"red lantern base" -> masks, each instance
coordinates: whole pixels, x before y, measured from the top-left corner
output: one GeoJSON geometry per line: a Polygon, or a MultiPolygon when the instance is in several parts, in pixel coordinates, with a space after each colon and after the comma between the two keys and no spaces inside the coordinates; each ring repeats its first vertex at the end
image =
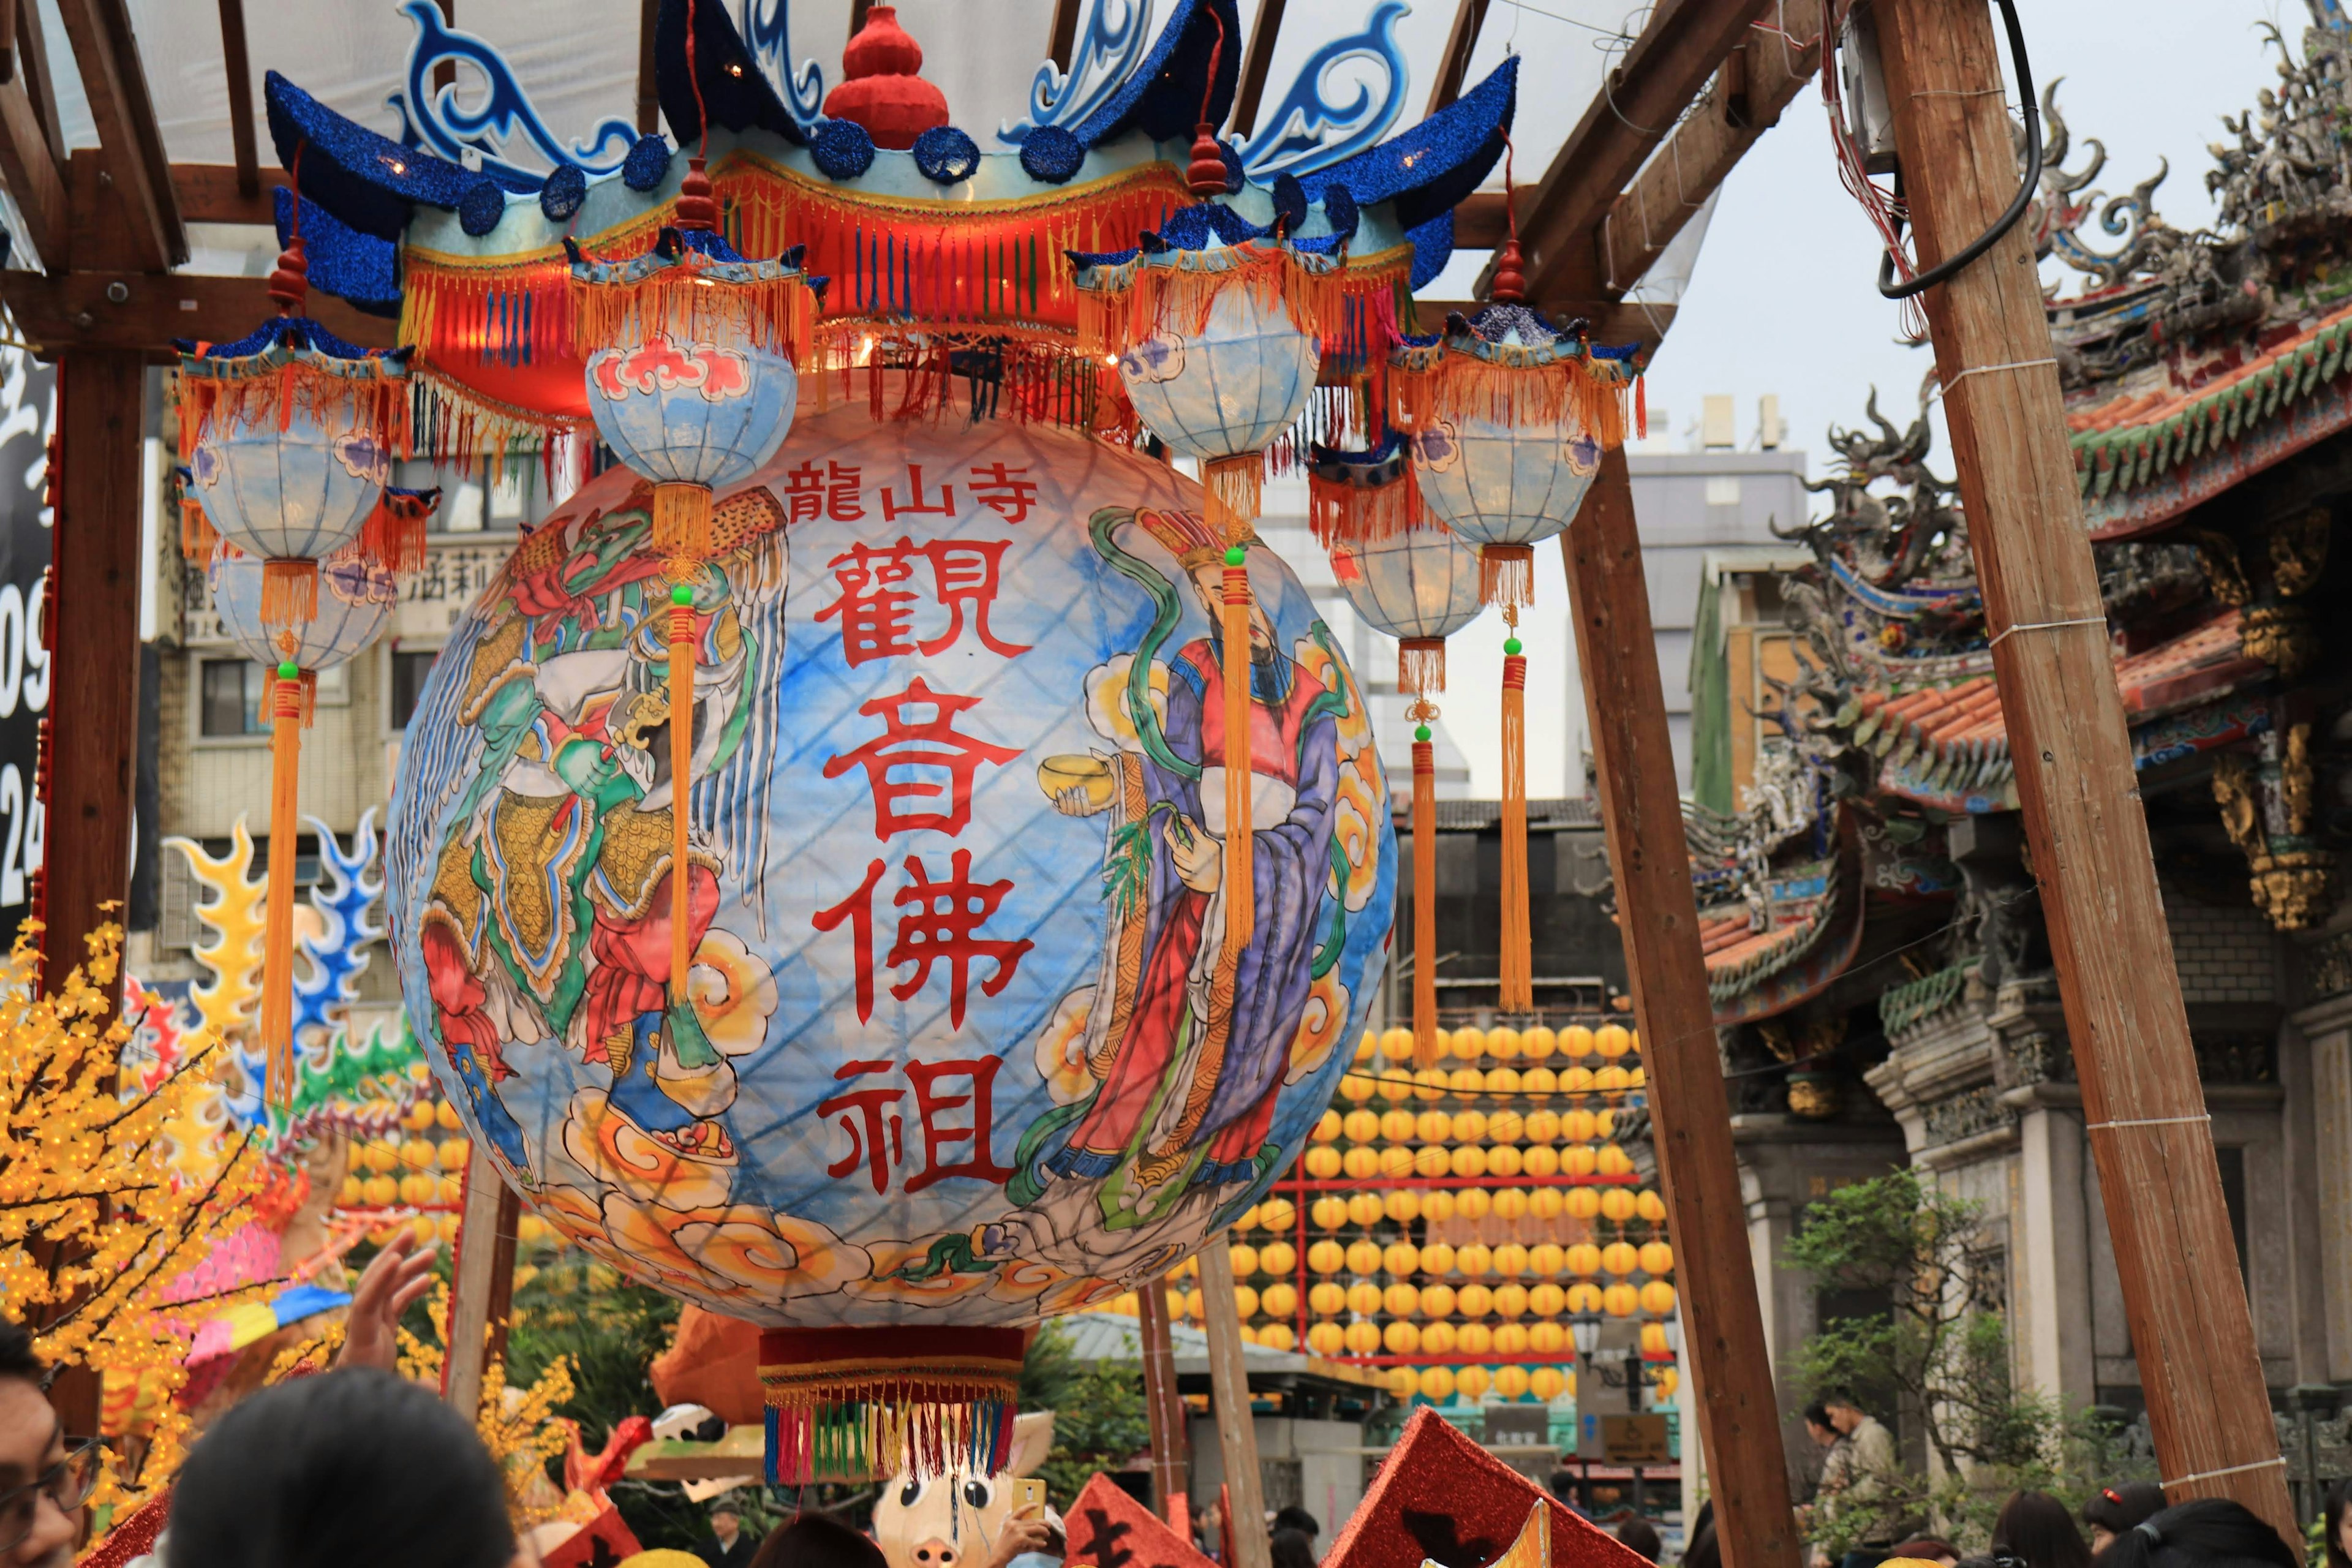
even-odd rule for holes
{"type": "Polygon", "coordinates": [[[766,1411],[766,1476],[771,1485],[798,1485],[821,1480],[861,1480],[907,1471],[926,1477],[958,1468],[985,1477],[1010,1462],[1017,1394],[1027,1335],[1023,1329],[888,1327],[761,1331],[759,1369],[766,1411]]]}

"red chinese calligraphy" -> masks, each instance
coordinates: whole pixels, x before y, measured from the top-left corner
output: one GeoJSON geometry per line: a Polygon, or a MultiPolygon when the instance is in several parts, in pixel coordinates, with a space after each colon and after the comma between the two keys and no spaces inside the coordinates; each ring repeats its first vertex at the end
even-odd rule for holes
{"type": "Polygon", "coordinates": [[[899,919],[897,938],[884,963],[894,969],[912,964],[915,973],[890,988],[894,999],[909,1000],[929,984],[935,963],[949,966],[950,1026],[960,1029],[965,1015],[970,968],[975,961],[988,960],[994,968],[980,987],[987,997],[1000,994],[1016,973],[1021,959],[1034,946],[1031,940],[1006,941],[984,938],[977,933],[1014,884],[1009,879],[977,884],[971,879],[971,851],[958,848],[953,853],[950,878],[934,883],[919,858],[909,857],[904,864],[913,879],[896,892],[893,902],[908,910],[899,919]]]}
{"type": "MultiPolygon", "coordinates": [[[[912,1089],[920,1135],[921,1168],[907,1178],[902,1190],[911,1195],[949,1178],[968,1178],[1003,1185],[1015,1173],[994,1160],[992,1152],[992,1083],[1003,1059],[992,1055],[970,1059],[904,1064],[906,1080],[912,1089]],[[969,1107],[966,1120],[959,1123],[942,1120],[969,1107]],[[946,1092],[961,1079],[966,1092],[946,1092]]],[[[867,1082],[894,1069],[887,1060],[858,1059],[846,1062],[835,1075],[836,1082],[862,1084],[819,1103],[819,1116],[839,1116],[838,1127],[847,1136],[848,1151],[826,1169],[837,1180],[866,1165],[876,1194],[887,1192],[892,1173],[907,1163],[901,1102],[908,1089],[888,1082],[867,1082]]]]}
{"type": "Polygon", "coordinates": [[[852,751],[833,755],[824,763],[823,775],[830,780],[856,766],[866,770],[874,805],[876,837],[883,840],[900,831],[931,828],[957,836],[971,821],[971,795],[978,767],[984,763],[1000,766],[1020,756],[1020,748],[997,745],[955,731],[955,716],[979,705],[981,699],[934,692],[919,675],[901,693],[877,698],[860,706],[860,714],[884,718],[885,732],[852,751]]]}
{"type": "Polygon", "coordinates": [[[813,459],[785,472],[785,500],[791,523],[813,522],[821,517],[834,522],[861,521],[866,515],[857,498],[862,474],[861,467],[831,460],[822,469],[813,459]]]}
{"type": "Polygon", "coordinates": [[[969,610],[973,634],[991,650],[1009,658],[1029,651],[1029,646],[1006,644],[994,634],[988,616],[1000,590],[1002,557],[1010,541],[966,542],[940,539],[917,546],[908,536],[892,545],[877,547],[859,542],[828,563],[839,590],[836,600],[816,612],[816,620],[840,620],[845,658],[852,668],[875,659],[919,653],[932,657],[954,644],[962,636],[969,610]],[[950,616],[946,628],[935,637],[917,638],[913,615],[921,596],[911,585],[918,559],[929,567],[933,601],[950,616]]]}
{"type": "Polygon", "coordinates": [[[975,501],[997,510],[1010,524],[1025,521],[1036,499],[1037,482],[1025,477],[1030,471],[1026,466],[1013,468],[1000,461],[986,465],[975,465],[969,470],[970,490],[975,501]]]}
{"type": "Polygon", "coordinates": [[[881,489],[880,495],[885,522],[897,521],[902,515],[935,515],[950,518],[953,514],[952,486],[943,483],[939,488],[940,500],[937,504],[925,504],[922,500],[922,466],[909,463],[908,467],[910,499],[903,504],[898,501],[892,489],[887,485],[881,489]]]}
{"type": "Polygon", "coordinates": [[[813,913],[812,923],[818,931],[830,932],[847,921],[852,928],[856,1012],[861,1024],[870,1021],[874,1000],[874,940],[871,896],[885,869],[885,862],[878,858],[872,860],[861,884],[838,904],[813,913]]]}

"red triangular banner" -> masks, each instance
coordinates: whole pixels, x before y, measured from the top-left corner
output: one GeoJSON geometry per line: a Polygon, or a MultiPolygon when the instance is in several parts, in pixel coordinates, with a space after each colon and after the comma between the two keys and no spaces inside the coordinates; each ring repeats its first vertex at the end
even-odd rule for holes
{"type": "Polygon", "coordinates": [[[1527,1528],[1531,1503],[1541,1500],[1550,1510],[1550,1568],[1649,1568],[1648,1561],[1568,1509],[1546,1491],[1497,1460],[1425,1405],[1415,1412],[1360,1504],[1322,1562],[1321,1568],[1422,1568],[1425,1562],[1449,1568],[1479,1568],[1502,1557],[1527,1528]]]}
{"type": "Polygon", "coordinates": [[[1064,1516],[1068,1546],[1065,1568],[1216,1568],[1212,1560],[1109,1479],[1099,1471],[1087,1481],[1064,1516]]]}

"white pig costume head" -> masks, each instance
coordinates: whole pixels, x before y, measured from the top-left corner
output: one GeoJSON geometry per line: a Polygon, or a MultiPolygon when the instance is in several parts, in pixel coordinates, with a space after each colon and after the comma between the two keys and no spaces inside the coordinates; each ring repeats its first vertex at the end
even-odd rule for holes
{"type": "MultiPolygon", "coordinates": [[[[1013,1505],[1012,1479],[1034,1473],[1052,1449],[1054,1415],[1048,1411],[1020,1415],[1015,1420],[1011,1462],[1005,1470],[987,1478],[955,1469],[925,1479],[903,1471],[886,1482],[872,1514],[872,1531],[891,1568],[984,1568],[1013,1505]]],[[[1046,1518],[1058,1528],[1061,1520],[1049,1510],[1046,1518]]]]}

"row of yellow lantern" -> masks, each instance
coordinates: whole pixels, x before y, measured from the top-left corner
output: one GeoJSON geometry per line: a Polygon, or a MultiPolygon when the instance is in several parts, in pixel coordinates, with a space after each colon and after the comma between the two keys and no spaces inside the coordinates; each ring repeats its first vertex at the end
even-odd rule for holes
{"type": "Polygon", "coordinates": [[[1326,1194],[1312,1200],[1309,1206],[1309,1223],[1319,1231],[1335,1231],[1349,1226],[1366,1229],[1385,1219],[1405,1226],[1421,1219],[1441,1224],[1459,1216],[1476,1221],[1489,1216],[1514,1221],[1528,1216],[1538,1220],[1605,1218],[1622,1226],[1640,1220],[1654,1225],[1664,1223],[1666,1211],[1662,1199],[1652,1188],[1608,1187],[1453,1188],[1396,1188],[1381,1193],[1326,1194]]]}
{"type": "MultiPolygon", "coordinates": [[[[1481,1060],[1544,1062],[1558,1054],[1572,1060],[1594,1056],[1612,1062],[1639,1050],[1638,1033],[1620,1025],[1606,1022],[1597,1028],[1577,1024],[1557,1031],[1541,1025],[1524,1030],[1503,1026],[1482,1029],[1473,1026],[1437,1031],[1440,1052],[1465,1063],[1481,1060]]],[[[1413,1057],[1414,1035],[1411,1029],[1397,1027],[1380,1032],[1366,1030],[1360,1038],[1354,1059],[1360,1063],[1379,1058],[1392,1062],[1404,1062],[1413,1057]]]]}
{"type": "Polygon", "coordinates": [[[1358,1181],[1412,1178],[1514,1179],[1523,1175],[1545,1180],[1562,1175],[1576,1178],[1599,1177],[1621,1181],[1635,1173],[1630,1157],[1614,1142],[1598,1148],[1577,1143],[1559,1150],[1542,1144],[1523,1150],[1509,1143],[1490,1149],[1474,1143],[1449,1147],[1428,1143],[1419,1147],[1357,1145],[1343,1151],[1327,1144],[1311,1146],[1302,1158],[1301,1167],[1311,1180],[1330,1181],[1343,1177],[1358,1181]]]}
{"type": "Polygon", "coordinates": [[[1571,1067],[1560,1071],[1538,1066],[1522,1070],[1509,1067],[1409,1069],[1402,1067],[1355,1066],[1343,1074],[1338,1089],[1342,1100],[1360,1105],[1377,1098],[1397,1105],[1412,1100],[1431,1104],[1450,1095],[1459,1098],[1532,1097],[1548,1100],[1590,1096],[1612,1097],[1646,1087],[1646,1069],[1638,1063],[1631,1067],[1612,1063],[1597,1068],[1571,1067]]]}
{"type": "MultiPolygon", "coordinates": [[[[1547,1403],[1576,1392],[1576,1375],[1572,1367],[1506,1365],[1491,1369],[1479,1365],[1454,1366],[1391,1367],[1382,1374],[1391,1394],[1402,1400],[1418,1395],[1439,1404],[1457,1397],[1476,1404],[1491,1393],[1504,1402],[1530,1397],[1547,1403]]],[[[1654,1386],[1659,1402],[1672,1401],[1678,1389],[1679,1371],[1670,1364],[1658,1370],[1654,1386]]]]}
{"type": "Polygon", "coordinates": [[[1620,1112],[1605,1106],[1598,1110],[1577,1108],[1561,1110],[1541,1108],[1524,1113],[1515,1109],[1455,1110],[1391,1109],[1382,1113],[1361,1108],[1344,1112],[1328,1110],[1309,1134],[1312,1142],[1461,1144],[1590,1144],[1614,1137],[1620,1112]]]}
{"type": "MultiPolygon", "coordinates": [[[[1661,1320],[1674,1313],[1677,1300],[1673,1286],[1662,1279],[1637,1285],[1626,1279],[1604,1287],[1583,1281],[1564,1288],[1556,1284],[1453,1287],[1397,1282],[1383,1288],[1363,1281],[1347,1289],[1319,1285],[1309,1292],[1309,1306],[1317,1316],[1307,1331],[1308,1347],[1319,1354],[1484,1354],[1559,1353],[1568,1344],[1561,1315],[1593,1311],[1624,1319],[1641,1313],[1661,1320]],[[1345,1322],[1335,1318],[1343,1310],[1360,1314],[1345,1322]],[[1371,1321],[1378,1311],[1391,1314],[1385,1324],[1371,1321]],[[1480,1321],[1491,1312],[1504,1321],[1492,1324],[1480,1321]],[[1532,1312],[1534,1322],[1516,1321],[1532,1312]],[[1339,1290],[1337,1300],[1321,1294],[1339,1290]]],[[[1266,1335],[1279,1330],[1280,1348],[1292,1348],[1298,1298],[1295,1286],[1278,1281],[1261,1290],[1244,1284],[1235,1287],[1238,1315],[1255,1329],[1255,1342],[1274,1343],[1266,1335]]],[[[1167,1306],[1171,1320],[1205,1322],[1205,1300],[1200,1289],[1168,1289],[1167,1306]]],[[[1108,1310],[1132,1316],[1139,1311],[1139,1297],[1130,1291],[1117,1298],[1108,1310]]]]}
{"type": "MultiPolygon", "coordinates": [[[[1589,1279],[1601,1274],[1664,1276],[1674,1269],[1674,1249],[1664,1241],[1558,1244],[1545,1241],[1533,1245],[1470,1243],[1458,1247],[1440,1241],[1418,1245],[1402,1237],[1382,1244],[1368,1237],[1345,1244],[1328,1237],[1310,1245],[1306,1258],[1308,1270],[1317,1276],[1387,1274],[1398,1281],[1411,1275],[1444,1277],[1456,1274],[1474,1281],[1491,1276],[1503,1279],[1589,1279]]],[[[1277,1265],[1296,1259],[1289,1244],[1275,1243],[1255,1250],[1244,1244],[1232,1248],[1237,1278],[1260,1270],[1276,1275],[1289,1272],[1277,1265]]]]}

